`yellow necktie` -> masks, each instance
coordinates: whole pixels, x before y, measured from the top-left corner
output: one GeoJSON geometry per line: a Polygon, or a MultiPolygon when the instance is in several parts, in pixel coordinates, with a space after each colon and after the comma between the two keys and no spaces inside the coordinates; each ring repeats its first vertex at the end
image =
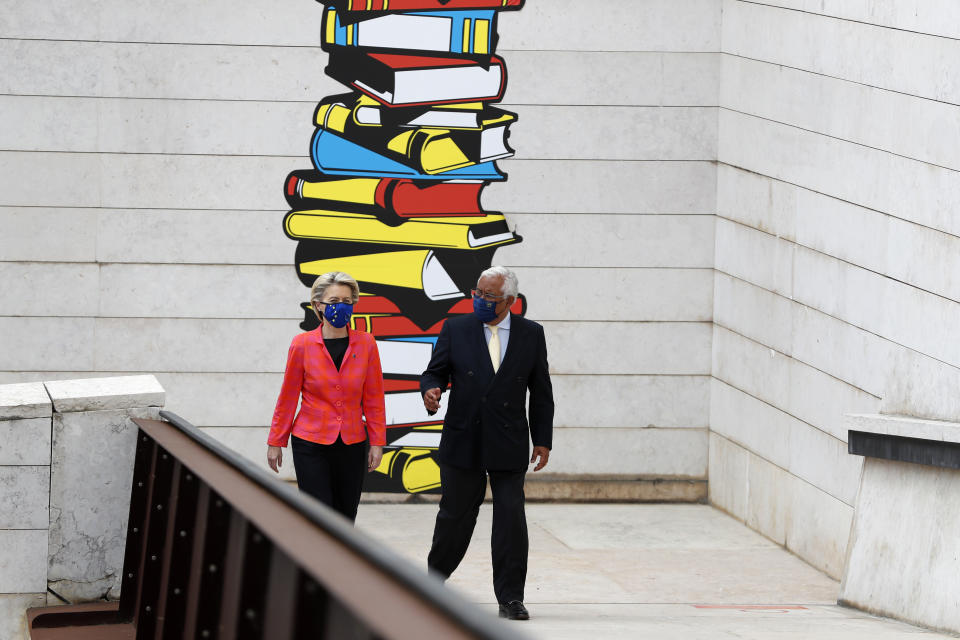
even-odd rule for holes
{"type": "Polygon", "coordinates": [[[491,337],[488,344],[488,347],[494,372],[496,373],[500,365],[500,342],[498,334],[499,327],[495,326],[488,326],[491,332],[491,337]]]}

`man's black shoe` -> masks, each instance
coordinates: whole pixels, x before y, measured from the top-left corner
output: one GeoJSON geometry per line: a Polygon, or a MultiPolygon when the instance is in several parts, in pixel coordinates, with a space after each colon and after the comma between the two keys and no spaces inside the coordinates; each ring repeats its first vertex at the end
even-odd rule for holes
{"type": "Polygon", "coordinates": [[[520,600],[514,600],[504,605],[504,604],[499,605],[499,616],[503,618],[507,618],[511,620],[529,620],[529,612],[520,600]]]}

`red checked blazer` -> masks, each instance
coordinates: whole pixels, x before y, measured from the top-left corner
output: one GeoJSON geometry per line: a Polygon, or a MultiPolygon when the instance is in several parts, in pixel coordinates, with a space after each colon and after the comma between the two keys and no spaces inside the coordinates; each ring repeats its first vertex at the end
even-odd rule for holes
{"type": "Polygon", "coordinates": [[[376,341],[372,334],[348,330],[348,345],[339,372],[323,343],[322,328],[295,336],[289,349],[283,382],[276,406],[268,439],[268,445],[286,447],[291,431],[298,438],[322,444],[332,444],[340,436],[345,444],[361,442],[369,436],[370,445],[385,445],[385,406],[383,376],[376,341]],[[297,413],[297,403],[302,397],[300,409],[297,413]]]}

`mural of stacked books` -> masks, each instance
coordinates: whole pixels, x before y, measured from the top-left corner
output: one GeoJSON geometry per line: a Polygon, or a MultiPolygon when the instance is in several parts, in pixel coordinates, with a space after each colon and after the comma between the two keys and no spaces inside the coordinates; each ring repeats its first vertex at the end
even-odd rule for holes
{"type": "MultiPolygon", "coordinates": [[[[498,12],[521,9],[524,0],[318,0],[323,4],[322,47],[330,55],[325,73],[351,90],[322,99],[314,114],[315,131],[310,148],[313,170],[293,171],[286,180],[285,194],[291,209],[284,219],[284,230],[297,244],[294,263],[301,282],[309,288],[318,275],[334,270],[346,271],[358,280],[363,294],[353,313],[352,328],[376,335],[385,379],[388,432],[382,465],[366,480],[365,491],[437,492],[441,483],[436,457],[444,411],[428,417],[419,394],[418,376],[426,366],[445,317],[472,312],[470,293],[480,272],[492,264],[496,248],[521,241],[501,214],[482,210],[480,192],[491,183],[507,180],[494,161],[514,155],[507,138],[516,114],[495,107],[508,85],[506,65],[496,54],[498,12]]],[[[303,303],[305,331],[319,326],[308,302],[303,303]]],[[[527,303],[522,295],[511,311],[523,315],[527,303]]]]}

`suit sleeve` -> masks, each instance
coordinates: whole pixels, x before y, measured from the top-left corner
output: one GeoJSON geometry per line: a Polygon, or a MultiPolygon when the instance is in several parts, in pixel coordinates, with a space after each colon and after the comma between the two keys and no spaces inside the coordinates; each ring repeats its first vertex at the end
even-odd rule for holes
{"type": "Polygon", "coordinates": [[[421,396],[428,390],[434,388],[446,389],[449,382],[451,369],[450,356],[450,340],[449,323],[445,322],[441,329],[437,342],[426,370],[421,374],[420,381],[421,396]]]}
{"type": "Polygon", "coordinates": [[[283,447],[287,445],[301,393],[304,375],[304,347],[302,341],[294,338],[289,349],[282,386],[276,405],[268,438],[268,445],[283,447]]]}
{"type": "Polygon", "coordinates": [[[382,446],[386,444],[385,434],[386,424],[384,385],[381,362],[375,340],[371,335],[370,342],[371,342],[366,372],[362,394],[362,408],[366,423],[366,428],[370,445],[377,446],[382,446]]]}
{"type": "Polygon", "coordinates": [[[554,410],[554,403],[548,363],[545,337],[542,327],[538,327],[538,341],[536,361],[529,379],[530,398],[529,403],[529,420],[532,442],[534,446],[544,446],[551,450],[554,410]]]}

